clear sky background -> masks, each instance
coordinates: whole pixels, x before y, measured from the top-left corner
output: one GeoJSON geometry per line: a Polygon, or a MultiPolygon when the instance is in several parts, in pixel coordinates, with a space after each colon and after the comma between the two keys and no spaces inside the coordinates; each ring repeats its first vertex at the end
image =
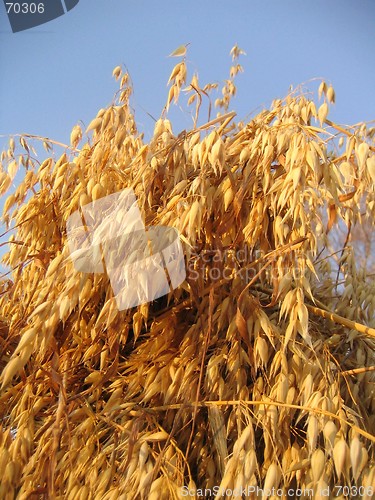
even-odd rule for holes
{"type": "MultiPolygon", "coordinates": [[[[336,91],[337,103],[331,117],[344,123],[375,119],[375,0],[234,0],[198,1],[80,0],[79,4],[64,16],[33,29],[12,34],[3,3],[0,4],[0,60],[1,68],[0,91],[0,134],[27,132],[51,137],[66,143],[73,125],[82,120],[87,124],[101,107],[109,103],[118,87],[111,74],[117,64],[126,64],[135,86],[134,106],[140,127],[149,132],[153,130],[153,123],[146,111],[158,118],[166,99],[166,82],[176,60],[165,57],[179,45],[190,42],[188,56],[191,72],[198,70],[201,82],[222,81],[228,74],[230,63],[229,50],[236,43],[248,53],[242,61],[246,72],[238,77],[238,99],[232,104],[243,116],[269,105],[273,98],[285,96],[291,84],[295,86],[316,77],[323,77],[332,83],[336,91]]],[[[181,116],[181,127],[190,125],[190,118],[181,116]]],[[[315,88],[312,82],[308,87],[315,88]]]]}
{"type": "MultiPolygon", "coordinates": [[[[190,76],[198,70],[201,83],[220,82],[227,78],[231,62],[229,52],[236,42],[248,55],[240,61],[246,71],[237,77],[238,95],[231,106],[241,118],[249,117],[269,105],[274,98],[286,96],[288,88],[321,76],[333,85],[336,92],[336,103],[329,116],[340,123],[349,124],[375,119],[375,0],[235,0],[197,1],[161,0],[157,2],[137,0],[81,0],[76,7],[58,19],[29,30],[13,34],[7,18],[4,5],[0,2],[0,135],[25,132],[48,137],[68,144],[71,128],[81,119],[86,126],[101,108],[108,105],[119,86],[111,76],[114,66],[126,64],[134,84],[134,106],[139,129],[150,136],[154,125],[147,112],[158,118],[165,103],[167,92],[166,84],[171,70],[178,60],[165,57],[180,45],[190,42],[188,56],[190,76]]],[[[174,111],[175,133],[192,125],[187,113],[174,111]]],[[[315,90],[318,83],[310,81],[305,87],[315,90]]],[[[0,148],[4,146],[6,138],[0,137],[0,148]]]]}

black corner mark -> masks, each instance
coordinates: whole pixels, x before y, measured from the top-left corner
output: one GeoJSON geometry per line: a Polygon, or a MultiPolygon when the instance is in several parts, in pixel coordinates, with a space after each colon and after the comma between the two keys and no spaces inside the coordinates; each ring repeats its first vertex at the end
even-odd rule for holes
{"type": "Polygon", "coordinates": [[[18,2],[14,2],[7,0],[3,0],[13,33],[26,30],[48,22],[61,16],[67,11],[71,10],[78,4],[79,0],[21,0],[18,2]]]}
{"type": "Polygon", "coordinates": [[[79,0],[65,0],[65,4],[67,11],[69,11],[75,7],[78,4],[79,0]]]}

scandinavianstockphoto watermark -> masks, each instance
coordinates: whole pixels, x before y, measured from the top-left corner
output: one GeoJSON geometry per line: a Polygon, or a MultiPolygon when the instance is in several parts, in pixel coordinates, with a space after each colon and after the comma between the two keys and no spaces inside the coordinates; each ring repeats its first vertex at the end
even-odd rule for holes
{"type": "Polygon", "coordinates": [[[77,271],[84,273],[106,273],[109,278],[119,310],[125,310],[149,302],[166,295],[179,286],[187,279],[192,281],[201,279],[208,284],[220,280],[231,280],[238,275],[247,283],[265,275],[268,279],[279,278],[291,271],[294,279],[304,276],[303,266],[290,268],[290,262],[284,261],[278,256],[271,257],[249,247],[203,250],[189,249],[185,258],[178,231],[174,227],[160,226],[145,227],[135,194],[132,189],[125,189],[94,201],[81,207],[69,216],[66,226],[70,256],[77,271]]]}
{"type": "Polygon", "coordinates": [[[274,488],[266,489],[253,485],[234,488],[222,488],[219,486],[214,486],[210,488],[192,489],[186,486],[181,487],[181,493],[182,497],[207,498],[225,497],[226,498],[241,498],[245,497],[260,498],[308,498],[313,499],[317,494],[321,497],[332,498],[343,496],[346,498],[363,497],[371,497],[375,489],[371,486],[361,486],[337,485],[333,487],[328,486],[316,489],[310,488],[274,488]]]}
{"type": "Polygon", "coordinates": [[[125,310],[154,300],[167,294],[181,284],[186,279],[186,273],[183,250],[176,228],[165,226],[155,226],[145,227],[134,191],[130,188],[106,196],[83,206],[69,216],[66,226],[70,255],[76,270],[85,273],[107,273],[114,293],[118,309],[125,310]]]}
{"type": "Polygon", "coordinates": [[[224,280],[232,280],[235,276],[239,276],[245,283],[249,283],[253,279],[261,274],[269,279],[278,279],[291,271],[294,279],[298,279],[306,275],[307,270],[306,266],[291,265],[287,258],[284,260],[282,256],[267,256],[265,253],[258,250],[252,250],[249,245],[244,244],[243,246],[235,248],[214,249],[210,250],[205,249],[201,250],[194,248],[189,252],[189,258],[186,264],[187,279],[194,281],[202,278],[208,282],[214,282],[224,280]],[[261,269],[268,263],[265,269],[261,269]]]}
{"type": "Polygon", "coordinates": [[[14,33],[26,30],[48,22],[61,16],[75,7],[79,2],[79,0],[46,0],[42,1],[34,0],[25,0],[18,2],[12,2],[7,0],[3,0],[8,18],[13,32],[14,33]]]}

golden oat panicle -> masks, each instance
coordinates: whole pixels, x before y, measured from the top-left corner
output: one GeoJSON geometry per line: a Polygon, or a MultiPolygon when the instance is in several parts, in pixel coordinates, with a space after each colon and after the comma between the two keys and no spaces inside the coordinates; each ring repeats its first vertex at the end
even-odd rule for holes
{"type": "MultiPolygon", "coordinates": [[[[0,193],[5,196],[3,220],[7,227],[8,250],[2,259],[11,271],[0,279],[0,498],[181,498],[187,490],[195,497],[203,489],[220,487],[217,498],[230,489],[251,488],[322,491],[340,484],[353,494],[354,486],[366,498],[373,497],[374,477],[375,287],[373,254],[368,236],[373,232],[375,209],[375,157],[374,132],[367,123],[348,127],[331,121],[329,111],[336,98],[331,84],[322,81],[315,96],[300,86],[245,121],[239,121],[232,108],[240,83],[242,49],[234,45],[228,79],[221,83],[202,83],[196,74],[191,76],[186,44],[172,53],[166,101],[148,141],[137,126],[130,75],[118,65],[112,73],[120,88],[112,102],[89,120],[72,128],[68,146],[48,137],[14,136],[1,156],[0,193]],[[143,225],[173,228],[183,249],[186,280],[165,296],[120,311],[112,282],[121,254],[106,262],[104,249],[126,246],[116,232],[122,220],[109,195],[133,191],[143,225]],[[185,107],[189,113],[194,102],[191,128],[178,132],[172,103],[185,107]],[[72,217],[82,217],[74,233],[76,254],[88,267],[76,265],[69,239],[72,217]],[[97,205],[105,208],[99,225],[90,211],[97,205]],[[38,142],[45,147],[45,157],[35,160],[38,142]],[[102,242],[109,229],[112,240],[102,242]],[[214,100],[218,85],[222,95],[214,100]]],[[[143,292],[158,279],[139,269],[136,280],[143,292]]],[[[132,281],[129,293],[139,290],[132,281]]]]}

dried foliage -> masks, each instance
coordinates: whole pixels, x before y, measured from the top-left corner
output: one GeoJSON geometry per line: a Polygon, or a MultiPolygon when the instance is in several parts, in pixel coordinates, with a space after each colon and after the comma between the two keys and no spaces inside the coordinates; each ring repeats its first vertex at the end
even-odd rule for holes
{"type": "MultiPolygon", "coordinates": [[[[128,75],[118,66],[113,72],[120,85],[117,101],[98,112],[83,135],[80,126],[73,127],[70,145],[57,161],[53,154],[38,165],[32,146],[33,136],[22,136],[16,146],[14,138],[2,156],[0,194],[8,192],[19,165],[26,167],[25,177],[5,203],[3,219],[14,230],[4,262],[13,269],[10,279],[2,278],[0,304],[1,389],[0,400],[0,498],[120,499],[141,498],[158,499],[183,498],[183,485],[192,492],[221,485],[222,490],[253,486],[266,489],[313,488],[315,492],[330,485],[375,486],[374,445],[375,283],[365,267],[358,268],[351,244],[351,229],[364,221],[373,228],[375,208],[375,163],[373,131],[362,124],[350,128],[328,121],[328,105],[335,100],[333,88],[321,83],[319,108],[301,88],[245,123],[237,122],[228,107],[236,89],[233,79],[242,69],[237,60],[242,51],[236,47],[232,50],[233,66],[216,105],[224,113],[202,125],[202,102],[208,103],[216,85],[199,86],[197,75],[185,89],[187,74],[186,49],[171,55],[183,57],[172,70],[167,104],[148,144],[137,130],[129,102],[132,90],[128,75]],[[118,311],[107,275],[76,272],[69,255],[66,232],[66,219],[82,205],[130,186],[134,190],[147,225],[161,224],[178,228],[186,254],[187,281],[167,297],[126,311],[118,311]],[[166,113],[172,101],[178,100],[184,90],[196,105],[193,129],[174,135],[166,113]],[[341,247],[331,235],[344,229],[347,235],[341,247]]],[[[42,139],[48,152],[54,141],[42,139]]],[[[367,488],[361,498],[372,498],[367,488]]]]}

